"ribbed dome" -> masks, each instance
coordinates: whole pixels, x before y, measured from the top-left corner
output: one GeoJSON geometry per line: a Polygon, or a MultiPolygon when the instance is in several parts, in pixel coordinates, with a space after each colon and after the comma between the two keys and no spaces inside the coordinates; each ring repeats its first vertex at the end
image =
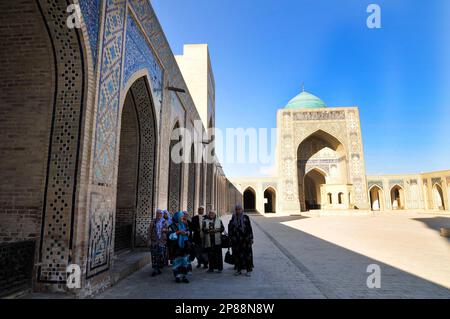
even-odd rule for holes
{"type": "Polygon", "coordinates": [[[305,91],[303,91],[298,95],[291,100],[289,102],[285,107],[287,109],[311,109],[322,108],[326,107],[326,104],[319,98],[305,91]]]}

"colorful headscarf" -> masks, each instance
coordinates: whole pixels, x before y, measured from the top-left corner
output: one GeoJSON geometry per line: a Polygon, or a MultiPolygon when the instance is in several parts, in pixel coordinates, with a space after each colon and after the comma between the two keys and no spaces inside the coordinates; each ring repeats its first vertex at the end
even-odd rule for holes
{"type": "MultiPolygon", "coordinates": [[[[244,214],[242,211],[239,217],[237,215],[235,211],[232,218],[233,224],[236,229],[240,229],[244,234],[245,231],[244,214]]],[[[242,210],[242,206],[240,205],[236,205],[235,210],[239,210],[238,209],[242,210]]]]}
{"type": "Polygon", "coordinates": [[[163,214],[166,215],[167,215],[167,221],[168,225],[171,225],[172,223],[172,217],[170,212],[166,209],[164,211],[163,209],[163,214]]]}

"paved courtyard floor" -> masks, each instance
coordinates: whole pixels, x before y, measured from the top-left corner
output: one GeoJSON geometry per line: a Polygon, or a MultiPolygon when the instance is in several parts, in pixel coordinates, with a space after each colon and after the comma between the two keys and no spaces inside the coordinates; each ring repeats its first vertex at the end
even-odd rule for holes
{"type": "MultiPolygon", "coordinates": [[[[252,277],[234,276],[232,266],[226,264],[223,274],[208,274],[202,269],[194,269],[190,284],[176,284],[169,269],[164,269],[164,274],[155,278],[150,277],[152,267],[148,266],[126,278],[95,298],[221,298],[229,299],[252,298],[450,298],[450,240],[439,235],[439,227],[450,227],[450,217],[435,215],[403,212],[398,214],[382,213],[371,216],[297,217],[293,216],[269,218],[257,215],[251,215],[255,237],[254,253],[255,269],[252,277]],[[367,267],[373,263],[381,268],[381,289],[371,289],[367,288],[367,267]]],[[[228,223],[229,217],[224,217],[224,224],[228,223]]]]}

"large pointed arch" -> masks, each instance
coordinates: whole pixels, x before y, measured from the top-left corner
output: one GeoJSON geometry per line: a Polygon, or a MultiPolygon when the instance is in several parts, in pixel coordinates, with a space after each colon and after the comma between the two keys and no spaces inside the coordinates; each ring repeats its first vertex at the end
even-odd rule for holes
{"type": "Polygon", "coordinates": [[[155,186],[156,180],[157,137],[156,120],[154,107],[149,84],[144,76],[134,82],[127,93],[120,115],[120,127],[119,150],[117,182],[115,225],[115,252],[147,245],[148,230],[154,209],[155,186]]]}
{"type": "Polygon", "coordinates": [[[331,183],[332,184],[345,186],[349,184],[347,152],[343,143],[337,138],[324,130],[319,129],[307,136],[297,147],[297,172],[299,197],[301,210],[306,211],[312,208],[324,207],[323,199],[319,197],[317,185],[320,181],[315,181],[305,177],[312,173],[312,177],[316,176],[313,172],[318,172],[323,176],[325,181],[323,184],[331,183]],[[304,184],[308,181],[308,185],[304,184]]]}

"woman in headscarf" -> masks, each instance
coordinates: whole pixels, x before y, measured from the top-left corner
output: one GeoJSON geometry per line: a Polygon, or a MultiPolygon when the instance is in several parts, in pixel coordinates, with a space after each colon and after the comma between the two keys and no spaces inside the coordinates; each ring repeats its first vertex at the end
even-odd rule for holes
{"type": "Polygon", "coordinates": [[[253,243],[253,235],[251,223],[249,217],[243,213],[243,209],[240,205],[236,205],[234,214],[228,225],[228,233],[230,237],[232,245],[232,251],[234,259],[236,272],[235,275],[241,275],[242,270],[246,270],[246,276],[251,276],[251,273],[254,267],[252,247],[253,243]]]}
{"type": "Polygon", "coordinates": [[[223,269],[223,261],[221,241],[221,236],[225,229],[222,222],[220,218],[216,216],[216,212],[211,210],[209,213],[208,218],[205,218],[203,222],[204,242],[204,246],[208,253],[209,267],[208,273],[212,273],[216,269],[220,274],[223,269]]]}
{"type": "Polygon", "coordinates": [[[169,227],[169,239],[172,243],[173,251],[172,250],[174,261],[173,259],[172,269],[175,277],[175,281],[178,283],[182,282],[189,283],[189,281],[186,276],[189,271],[190,267],[189,256],[190,247],[189,238],[189,230],[187,224],[186,216],[181,211],[176,213],[173,217],[173,223],[169,227]]]}
{"type": "Polygon", "coordinates": [[[167,246],[167,240],[168,226],[167,222],[163,217],[163,212],[160,208],[156,212],[156,216],[151,222],[149,228],[149,242],[151,250],[152,264],[153,271],[152,273],[152,277],[161,274],[161,270],[165,264],[167,246]]]}
{"type": "Polygon", "coordinates": [[[172,224],[172,217],[168,210],[167,209],[163,210],[164,220],[165,218],[169,226],[170,225],[172,224]]]}
{"type": "MultiPolygon", "coordinates": [[[[165,256],[165,265],[168,266],[170,261],[171,264],[173,259],[172,256],[172,245],[169,243],[167,246],[167,248],[165,256]]],[[[163,216],[167,223],[168,227],[172,224],[172,216],[170,212],[166,209],[164,210],[163,211],[163,216]]]]}

